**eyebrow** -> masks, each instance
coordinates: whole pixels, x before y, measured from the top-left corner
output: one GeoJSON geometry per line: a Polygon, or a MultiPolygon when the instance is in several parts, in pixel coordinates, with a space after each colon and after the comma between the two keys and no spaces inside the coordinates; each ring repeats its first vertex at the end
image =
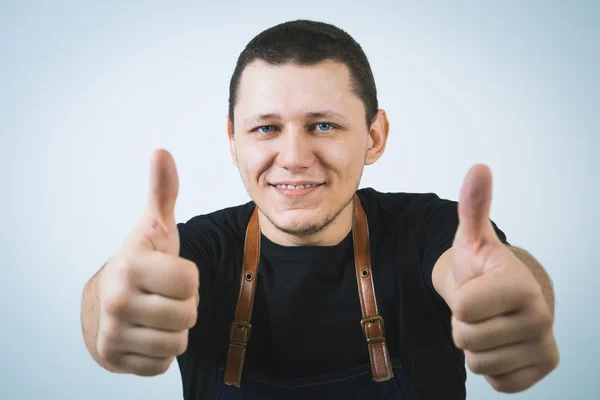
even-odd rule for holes
{"type": "MultiPolygon", "coordinates": [[[[309,119],[325,119],[329,118],[336,119],[342,122],[346,122],[348,120],[344,115],[337,112],[328,110],[329,111],[315,111],[306,113],[305,117],[309,119]]],[[[254,125],[267,120],[280,120],[282,119],[281,115],[274,113],[268,113],[266,114],[257,114],[250,117],[244,120],[243,123],[246,126],[250,125],[254,125]]]]}

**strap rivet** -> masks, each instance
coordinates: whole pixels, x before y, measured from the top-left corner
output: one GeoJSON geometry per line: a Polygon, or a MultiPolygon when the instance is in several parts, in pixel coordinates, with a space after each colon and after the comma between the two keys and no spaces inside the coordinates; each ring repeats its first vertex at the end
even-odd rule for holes
{"type": "Polygon", "coordinates": [[[245,278],[247,281],[251,281],[253,278],[253,277],[252,273],[248,272],[245,274],[245,278]]]}
{"type": "Polygon", "coordinates": [[[368,269],[364,269],[363,271],[362,269],[361,276],[363,277],[367,277],[369,275],[369,271],[368,269]]]}

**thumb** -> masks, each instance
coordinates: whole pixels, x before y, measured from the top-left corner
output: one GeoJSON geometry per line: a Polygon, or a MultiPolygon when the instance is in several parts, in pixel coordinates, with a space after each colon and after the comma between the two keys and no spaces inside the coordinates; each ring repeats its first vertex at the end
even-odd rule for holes
{"type": "Polygon", "coordinates": [[[178,176],[174,160],[169,152],[163,149],[154,150],[152,157],[148,203],[148,209],[154,217],[159,217],[164,220],[174,220],[174,211],[179,189],[178,176]]]}
{"type": "Polygon", "coordinates": [[[490,212],[492,196],[492,177],[490,169],[486,166],[482,164],[477,164],[471,168],[468,172],[461,189],[458,205],[458,215],[459,223],[455,238],[455,244],[462,246],[474,247],[476,248],[489,238],[489,228],[492,228],[490,218],[490,212]]]}
{"type": "Polygon", "coordinates": [[[479,265],[482,257],[477,257],[484,245],[499,242],[490,220],[490,212],[492,196],[492,175],[490,170],[486,165],[477,164],[469,170],[462,186],[458,204],[458,216],[459,222],[453,244],[455,281],[460,284],[483,272],[483,265],[479,265]]]}
{"type": "Polygon", "coordinates": [[[151,166],[148,201],[142,222],[142,230],[147,233],[143,235],[145,243],[155,250],[167,253],[175,256],[179,254],[179,237],[174,212],[179,188],[178,177],[175,163],[170,153],[162,148],[154,151],[152,155],[151,166]]]}

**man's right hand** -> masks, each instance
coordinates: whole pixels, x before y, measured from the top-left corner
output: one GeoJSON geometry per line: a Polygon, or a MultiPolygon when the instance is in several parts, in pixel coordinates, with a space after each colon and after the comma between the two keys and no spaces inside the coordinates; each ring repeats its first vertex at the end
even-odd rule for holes
{"type": "Polygon", "coordinates": [[[166,150],[155,150],[152,159],[149,197],[147,206],[138,224],[127,238],[118,253],[103,269],[98,284],[99,316],[96,351],[101,360],[115,372],[128,373],[144,376],[151,376],[164,373],[176,357],[186,350],[188,342],[188,330],[196,324],[199,287],[199,275],[197,267],[193,262],[179,257],[179,236],[174,215],[174,209],[178,192],[178,179],[175,162],[166,150]]]}

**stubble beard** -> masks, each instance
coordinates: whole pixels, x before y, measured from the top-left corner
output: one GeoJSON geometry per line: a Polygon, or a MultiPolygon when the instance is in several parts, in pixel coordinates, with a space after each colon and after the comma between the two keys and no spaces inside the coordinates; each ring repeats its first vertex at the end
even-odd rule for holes
{"type": "Polygon", "coordinates": [[[354,197],[354,193],[340,208],[329,214],[322,220],[318,223],[297,229],[288,229],[284,227],[277,225],[266,213],[262,212],[272,225],[279,231],[292,236],[304,238],[307,238],[317,234],[323,230],[338,218],[338,217],[346,208],[352,201],[354,197]]]}
{"type": "MultiPolygon", "coordinates": [[[[281,232],[304,239],[315,235],[320,232],[332,223],[353,200],[362,177],[362,169],[360,175],[352,194],[340,208],[334,212],[329,214],[319,223],[299,229],[288,229],[277,225],[270,216],[257,206],[259,205],[254,201],[255,205],[262,213],[272,225],[274,227],[281,232]]],[[[237,168],[248,195],[252,198],[251,191],[248,186],[240,168],[237,168]]],[[[239,161],[236,153],[236,160],[239,166],[239,161]]]]}

